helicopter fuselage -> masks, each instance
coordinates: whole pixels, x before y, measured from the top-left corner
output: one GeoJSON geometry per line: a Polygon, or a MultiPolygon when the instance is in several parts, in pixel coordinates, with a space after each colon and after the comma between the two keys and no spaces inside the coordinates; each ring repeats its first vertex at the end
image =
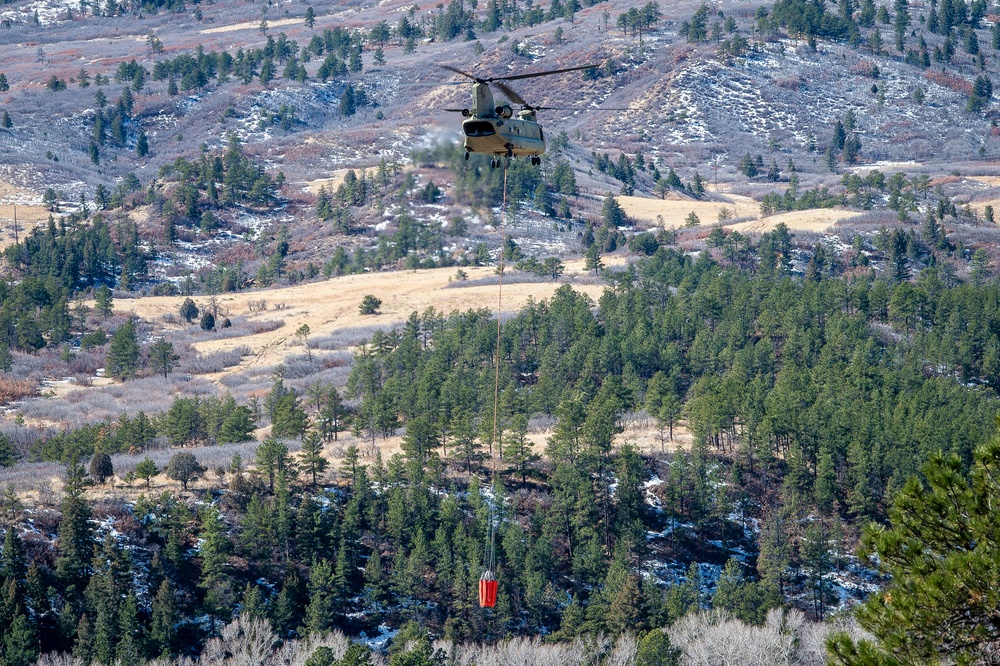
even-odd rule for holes
{"type": "Polygon", "coordinates": [[[493,154],[499,156],[537,156],[545,153],[545,143],[543,130],[538,122],[517,118],[504,119],[498,116],[490,116],[478,117],[474,116],[463,121],[464,145],[468,152],[493,154]]]}
{"type": "Polygon", "coordinates": [[[463,122],[464,146],[467,153],[484,153],[499,156],[539,156],[545,152],[544,134],[541,125],[537,122],[534,110],[526,109],[516,112],[507,104],[496,106],[492,92],[488,84],[477,81],[473,87],[472,108],[462,112],[468,118],[463,122]]]}

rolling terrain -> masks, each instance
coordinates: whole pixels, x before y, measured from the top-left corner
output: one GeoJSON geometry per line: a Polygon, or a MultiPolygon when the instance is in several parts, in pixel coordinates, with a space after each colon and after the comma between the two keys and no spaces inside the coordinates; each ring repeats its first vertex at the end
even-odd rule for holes
{"type": "MultiPolygon", "coordinates": [[[[885,625],[852,610],[908,593],[892,540],[864,528],[908,529],[895,502],[923,502],[911,479],[940,464],[964,472],[987,467],[999,385],[1000,170],[1000,12],[982,0],[695,2],[523,0],[375,1],[14,0],[0,5],[0,396],[0,512],[6,517],[0,657],[7,666],[68,663],[271,663],[310,666],[494,662],[623,664],[826,663],[833,645],[872,639],[891,652],[894,630],[928,637],[922,659],[952,648],[982,659],[998,642],[962,643],[915,626],[934,618],[897,617],[885,625]],[[585,64],[591,71],[514,81],[512,87],[539,111],[549,145],[540,168],[518,159],[498,171],[481,155],[464,160],[459,123],[472,87],[440,64],[491,77],[585,64]],[[495,548],[502,591],[496,610],[479,609],[475,588],[495,548]],[[477,652],[471,644],[523,636],[477,652]]],[[[938,602],[979,613],[979,592],[938,602]]]]}

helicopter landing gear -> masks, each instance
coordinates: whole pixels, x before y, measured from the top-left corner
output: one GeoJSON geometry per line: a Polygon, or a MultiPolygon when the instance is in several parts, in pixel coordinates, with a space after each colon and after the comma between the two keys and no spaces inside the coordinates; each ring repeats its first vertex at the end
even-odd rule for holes
{"type": "Polygon", "coordinates": [[[535,166],[539,166],[541,163],[541,158],[538,156],[531,156],[530,159],[530,164],[535,166]]]}
{"type": "Polygon", "coordinates": [[[513,153],[512,146],[508,144],[507,147],[507,151],[506,156],[509,160],[513,157],[513,153]]]}
{"type": "Polygon", "coordinates": [[[465,153],[464,158],[467,162],[470,158],[470,151],[466,150],[465,153]]]}
{"type": "Polygon", "coordinates": [[[499,167],[500,162],[499,158],[495,157],[493,157],[492,159],[491,157],[490,165],[491,169],[495,169],[499,167]]]}

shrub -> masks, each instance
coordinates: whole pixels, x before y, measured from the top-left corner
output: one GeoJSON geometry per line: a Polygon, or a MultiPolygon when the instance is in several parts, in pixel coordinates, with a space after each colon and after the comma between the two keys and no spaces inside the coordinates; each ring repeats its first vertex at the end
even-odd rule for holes
{"type": "Polygon", "coordinates": [[[103,329],[97,329],[97,330],[84,334],[81,339],[81,349],[88,349],[104,345],[107,341],[107,336],[103,329]]]}
{"type": "Polygon", "coordinates": [[[378,314],[378,311],[382,303],[382,301],[373,295],[369,294],[364,296],[359,309],[361,314],[366,315],[378,314]]]}
{"type": "Polygon", "coordinates": [[[91,458],[89,465],[89,475],[99,484],[104,484],[106,480],[112,477],[114,473],[113,465],[111,459],[107,454],[98,452],[94,454],[91,458]]]}
{"type": "Polygon", "coordinates": [[[181,482],[184,490],[187,490],[187,486],[189,482],[196,479],[206,471],[193,454],[189,452],[179,452],[171,458],[166,471],[168,478],[181,482]]]}

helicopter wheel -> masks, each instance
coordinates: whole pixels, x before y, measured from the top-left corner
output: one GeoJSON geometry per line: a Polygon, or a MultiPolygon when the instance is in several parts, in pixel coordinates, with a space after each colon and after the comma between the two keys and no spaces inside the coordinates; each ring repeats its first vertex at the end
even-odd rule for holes
{"type": "Polygon", "coordinates": [[[538,156],[532,156],[530,159],[530,164],[534,165],[535,166],[539,166],[541,163],[541,158],[538,156]]]}
{"type": "Polygon", "coordinates": [[[464,156],[466,161],[468,161],[470,158],[470,152],[468,151],[466,151],[464,156]]]}

